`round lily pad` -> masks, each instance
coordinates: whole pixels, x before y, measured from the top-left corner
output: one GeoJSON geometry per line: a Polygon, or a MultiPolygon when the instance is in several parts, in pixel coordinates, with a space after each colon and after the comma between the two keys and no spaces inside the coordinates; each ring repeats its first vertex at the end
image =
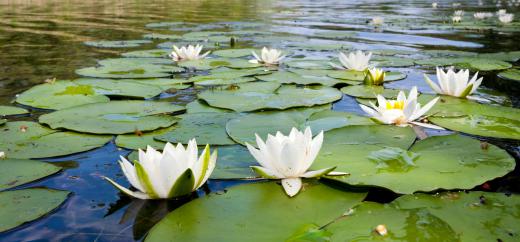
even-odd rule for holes
{"type": "Polygon", "coordinates": [[[115,143],[117,146],[129,149],[146,149],[148,145],[154,148],[160,150],[164,148],[165,142],[159,141],[154,139],[155,136],[161,135],[166,133],[172,130],[174,126],[149,132],[136,132],[132,134],[123,134],[116,136],[115,143]]]}
{"type": "Polygon", "coordinates": [[[183,61],[177,62],[178,66],[191,69],[202,70],[208,70],[217,68],[221,67],[225,67],[241,69],[250,68],[255,68],[261,66],[258,64],[247,62],[249,61],[245,59],[231,58],[204,58],[206,59],[194,60],[183,61]]]}
{"type": "Polygon", "coordinates": [[[296,59],[288,61],[282,62],[289,67],[293,68],[308,69],[323,69],[327,70],[328,69],[333,69],[330,65],[327,60],[301,60],[296,59]]]}
{"type": "Polygon", "coordinates": [[[88,41],[84,42],[85,45],[90,46],[101,48],[128,48],[141,46],[143,44],[153,43],[149,40],[117,40],[115,41],[88,41]]]}
{"type": "Polygon", "coordinates": [[[447,192],[435,195],[422,194],[406,195],[398,198],[391,204],[399,209],[426,209],[432,214],[448,223],[455,232],[460,235],[460,241],[518,241],[520,238],[520,229],[518,225],[520,210],[520,196],[515,194],[511,195],[507,195],[500,193],[495,193],[475,191],[471,192],[447,192]]]}
{"type": "Polygon", "coordinates": [[[64,109],[40,116],[39,121],[48,125],[54,129],[59,128],[63,128],[80,132],[103,134],[119,134],[132,133],[138,131],[142,132],[155,130],[155,129],[168,127],[177,122],[177,118],[168,114],[185,110],[182,107],[165,102],[139,101],[113,101],[106,103],[98,103],[90,104],[64,109]]]}
{"type": "Polygon", "coordinates": [[[271,82],[240,83],[238,88],[229,90],[208,90],[201,93],[198,96],[212,106],[216,107],[230,109],[239,112],[260,110],[263,109],[276,109],[281,110],[293,107],[308,107],[330,103],[335,101],[341,99],[342,95],[337,89],[326,87],[298,87],[291,85],[285,85],[278,87],[279,84],[271,82]]]}
{"type": "Polygon", "coordinates": [[[63,132],[47,128],[35,122],[19,121],[17,122],[9,122],[4,125],[0,131],[0,151],[4,151],[9,159],[16,159],[39,158],[52,157],[66,155],[86,151],[102,146],[111,140],[112,136],[106,136],[82,134],[71,132],[63,132]]]}
{"type": "Polygon", "coordinates": [[[279,71],[269,75],[265,75],[257,76],[256,78],[263,81],[269,81],[288,84],[300,84],[304,85],[315,84],[319,84],[327,86],[332,86],[339,82],[332,78],[324,76],[302,76],[298,74],[291,72],[283,71],[279,71]]]}
{"type": "Polygon", "coordinates": [[[384,57],[380,57],[374,58],[372,62],[377,66],[380,67],[406,67],[415,65],[414,60],[409,58],[397,57],[390,57],[386,56],[384,57]]]}
{"type": "MultiPolygon", "coordinates": [[[[303,108],[291,109],[283,111],[268,111],[248,114],[236,117],[227,123],[226,128],[228,135],[235,141],[244,145],[247,142],[251,144],[256,144],[255,139],[255,134],[257,134],[264,139],[267,137],[267,134],[274,134],[279,131],[287,135],[293,127],[300,129],[304,129],[306,120],[314,113],[325,110],[330,109],[330,106],[326,105],[327,106],[321,106],[309,108],[303,108]]],[[[318,118],[313,120],[314,124],[319,128],[323,128],[327,124],[320,124],[318,118]]],[[[315,134],[320,130],[314,130],[315,134]]],[[[333,124],[341,124],[339,122],[333,124]]]]}
{"type": "Polygon", "coordinates": [[[82,76],[100,78],[128,78],[132,79],[143,78],[151,78],[166,77],[171,76],[173,72],[179,72],[179,70],[172,66],[170,70],[166,70],[163,66],[153,65],[129,66],[118,66],[111,66],[89,67],[76,70],[77,74],[82,76]]]}
{"type": "Polygon", "coordinates": [[[137,58],[166,58],[172,52],[167,50],[161,49],[153,49],[151,50],[141,50],[123,53],[122,52],[122,56],[126,57],[137,58]]]}
{"type": "Polygon", "coordinates": [[[0,159],[0,165],[2,168],[0,171],[0,190],[4,190],[34,181],[53,174],[61,170],[61,168],[49,163],[38,161],[33,160],[17,159],[0,159]]]}
{"type": "MultiPolygon", "coordinates": [[[[360,71],[344,70],[335,70],[331,72],[327,75],[333,78],[348,80],[353,81],[357,81],[361,82],[364,80],[365,74],[365,73],[360,71]]],[[[387,82],[401,80],[406,78],[407,76],[406,74],[399,72],[386,72],[384,81],[387,82]]]]}
{"type": "Polygon", "coordinates": [[[196,138],[198,144],[225,145],[235,144],[235,142],[227,136],[226,129],[226,124],[230,119],[234,118],[238,115],[234,113],[192,113],[178,116],[181,120],[174,126],[172,130],[166,133],[156,136],[155,139],[166,142],[177,143],[187,143],[191,138],[196,138]]]}
{"type": "Polygon", "coordinates": [[[257,49],[245,48],[243,49],[229,49],[219,50],[212,52],[212,54],[217,56],[231,58],[236,58],[241,57],[252,56],[252,52],[254,51],[258,53],[259,52],[257,49]]]}
{"type": "Polygon", "coordinates": [[[0,117],[5,116],[16,115],[27,114],[28,112],[27,110],[19,107],[11,106],[6,106],[0,105],[0,117]]]}
{"type": "Polygon", "coordinates": [[[6,122],[7,124],[7,120],[5,119],[0,119],[0,126],[5,124],[6,122]]]}
{"type": "Polygon", "coordinates": [[[335,221],[323,229],[330,234],[330,241],[358,241],[360,237],[365,241],[449,241],[460,241],[459,235],[448,224],[425,209],[398,209],[393,207],[372,202],[365,202],[353,208],[349,214],[335,221]],[[376,227],[381,225],[385,226],[387,234],[383,235],[376,232],[376,227]]]}
{"type": "Polygon", "coordinates": [[[173,34],[167,34],[149,33],[151,34],[147,34],[143,35],[143,38],[148,39],[157,40],[155,39],[164,40],[175,40],[182,39],[182,36],[173,34]]]}
{"type": "Polygon", "coordinates": [[[172,241],[225,241],[229,242],[240,241],[285,241],[300,230],[309,225],[315,225],[319,226],[327,224],[343,213],[349,208],[363,200],[365,193],[348,193],[320,184],[305,186],[303,191],[291,199],[285,194],[280,186],[273,182],[261,183],[236,186],[221,194],[213,194],[194,200],[172,212],[156,225],[151,230],[145,241],[163,241],[165,237],[172,241]],[[276,223],[272,221],[283,221],[283,223],[276,223]]]}
{"type": "Polygon", "coordinates": [[[452,58],[446,57],[440,57],[438,58],[429,58],[415,61],[416,64],[427,66],[454,66],[460,69],[469,69],[473,71],[485,71],[502,70],[511,68],[513,66],[509,63],[501,60],[485,57],[480,58],[478,57],[456,57],[452,58]]]}
{"type": "Polygon", "coordinates": [[[69,192],[64,191],[40,188],[31,188],[20,190],[0,192],[0,207],[2,208],[0,211],[0,232],[6,231],[14,228],[27,222],[29,222],[39,218],[49,213],[58,207],[67,199],[69,192]]]}
{"type": "Polygon", "coordinates": [[[377,97],[377,95],[381,95],[385,97],[386,98],[393,98],[398,96],[399,90],[391,89],[387,89],[382,86],[376,86],[358,85],[354,85],[352,86],[347,86],[340,89],[342,92],[350,96],[358,98],[368,98],[373,99],[377,97]]]}
{"type": "MultiPolygon", "coordinates": [[[[437,125],[453,130],[480,136],[513,139],[520,139],[520,110],[515,108],[478,103],[470,100],[446,96],[442,96],[436,104],[427,114],[431,116],[427,119],[437,125]]],[[[419,97],[419,102],[425,103],[434,97],[433,96],[424,94],[419,97]]]]}
{"type": "MultiPolygon", "coordinates": [[[[354,126],[333,130],[325,133],[325,143],[313,167],[315,169],[337,165],[337,171],[348,172],[352,175],[334,179],[353,185],[378,186],[389,189],[397,193],[408,194],[418,191],[433,191],[439,189],[470,189],[487,181],[504,175],[513,170],[515,166],[515,161],[507,152],[491,144],[482,149],[481,142],[464,136],[456,135],[430,137],[415,143],[409,150],[407,146],[397,144],[390,139],[378,139],[380,143],[376,144],[365,143],[351,144],[336,137],[340,135],[360,136],[358,132],[366,132],[367,128],[362,126],[354,126]]],[[[377,133],[372,134],[372,136],[389,135],[389,130],[382,129],[377,133]]],[[[395,130],[395,127],[381,126],[366,126],[372,128],[379,127],[394,128],[394,132],[402,132],[407,129],[395,130]]],[[[400,134],[413,141],[409,128],[406,133],[400,134]]]]}
{"type": "Polygon", "coordinates": [[[509,69],[505,71],[503,71],[499,73],[498,74],[499,77],[502,78],[515,81],[520,81],[520,69],[509,69]]]}
{"type": "Polygon", "coordinates": [[[204,113],[208,112],[227,113],[232,112],[232,111],[227,109],[223,109],[212,107],[198,100],[196,100],[191,102],[186,105],[186,113],[204,113]]]}

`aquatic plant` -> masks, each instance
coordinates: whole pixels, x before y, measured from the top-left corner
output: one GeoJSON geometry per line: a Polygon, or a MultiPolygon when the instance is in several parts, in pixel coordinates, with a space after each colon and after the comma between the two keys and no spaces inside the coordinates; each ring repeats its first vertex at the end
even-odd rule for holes
{"type": "Polygon", "coordinates": [[[478,75],[478,71],[471,79],[469,79],[470,75],[468,69],[463,70],[459,70],[459,72],[455,72],[451,67],[445,73],[442,68],[437,67],[436,72],[438,84],[434,83],[427,75],[423,75],[426,81],[435,92],[439,94],[465,98],[475,92],[482,82],[483,78],[481,77],[477,79],[478,75]]]}
{"type": "Polygon", "coordinates": [[[383,85],[383,84],[385,77],[385,71],[381,69],[377,68],[370,68],[365,71],[364,85],[375,85],[379,86],[383,85]]]}
{"type": "Polygon", "coordinates": [[[330,63],[330,65],[337,69],[343,69],[359,71],[365,71],[368,67],[369,69],[369,62],[372,55],[371,51],[366,54],[359,50],[357,51],[348,53],[348,55],[342,52],[339,53],[339,59],[342,66],[332,63],[330,63]]]}
{"type": "Polygon", "coordinates": [[[205,58],[210,52],[211,51],[208,51],[202,55],[200,54],[202,50],[203,46],[202,45],[198,45],[194,46],[193,45],[183,46],[179,48],[175,45],[173,45],[173,50],[170,55],[173,61],[178,62],[178,61],[191,60],[196,60],[205,58]]]}
{"type": "Polygon", "coordinates": [[[255,51],[252,51],[252,55],[253,55],[255,59],[249,61],[249,62],[259,64],[263,64],[267,66],[270,66],[279,65],[280,61],[285,58],[285,55],[282,55],[282,51],[277,49],[272,48],[270,49],[266,47],[263,47],[260,55],[261,56],[257,55],[255,51]]]}

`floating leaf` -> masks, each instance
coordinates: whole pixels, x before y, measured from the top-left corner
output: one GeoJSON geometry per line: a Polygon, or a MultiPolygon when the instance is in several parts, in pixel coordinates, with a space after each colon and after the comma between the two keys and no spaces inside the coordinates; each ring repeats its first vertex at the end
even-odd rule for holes
{"type": "Polygon", "coordinates": [[[162,40],[175,40],[182,39],[182,36],[173,34],[167,34],[149,33],[151,34],[147,34],[143,35],[143,38],[147,39],[151,39],[153,40],[157,39],[162,40]]]}
{"type": "Polygon", "coordinates": [[[27,114],[28,112],[27,110],[19,107],[10,106],[6,106],[0,105],[0,117],[4,116],[17,115],[23,114],[27,114]]]}
{"type": "Polygon", "coordinates": [[[432,214],[448,223],[455,232],[460,235],[460,241],[518,241],[520,238],[520,229],[518,225],[520,210],[520,196],[515,194],[511,195],[496,193],[475,191],[471,192],[447,192],[435,195],[422,194],[406,195],[398,198],[390,204],[401,209],[415,209],[417,208],[426,209],[432,214]]]}
{"type": "Polygon", "coordinates": [[[295,197],[290,198],[285,194],[280,186],[273,182],[263,183],[240,185],[232,188],[222,194],[213,194],[194,200],[170,213],[150,231],[146,241],[163,241],[165,237],[173,241],[225,241],[229,242],[240,241],[285,241],[301,230],[305,225],[312,224],[325,225],[354,205],[360,202],[366,194],[360,193],[350,193],[337,190],[321,184],[306,186],[302,192],[295,197]],[[283,223],[273,223],[273,221],[283,221],[283,223]]]}
{"type": "Polygon", "coordinates": [[[255,68],[260,66],[260,64],[256,64],[248,62],[249,61],[245,59],[221,58],[207,58],[203,59],[197,60],[192,60],[182,61],[178,62],[178,66],[191,69],[202,70],[206,70],[215,69],[221,67],[225,67],[241,69],[250,68],[255,68]]]}
{"type": "Polygon", "coordinates": [[[498,75],[501,79],[502,78],[515,81],[520,81],[520,69],[508,69],[508,70],[498,73],[498,75]]]}
{"type": "Polygon", "coordinates": [[[17,122],[9,122],[4,125],[0,131],[0,151],[5,151],[7,158],[19,159],[52,157],[66,155],[86,151],[102,146],[111,140],[111,136],[90,135],[71,132],[63,132],[47,128],[34,122],[19,121],[17,122]]]}
{"type": "Polygon", "coordinates": [[[291,72],[283,71],[279,71],[268,75],[257,76],[256,78],[263,81],[268,81],[289,84],[300,84],[304,85],[315,84],[319,84],[327,86],[332,86],[339,82],[335,79],[324,76],[318,77],[320,76],[302,76],[298,74],[291,72]]]}
{"type": "MultiPolygon", "coordinates": [[[[346,70],[333,70],[327,75],[333,78],[348,80],[353,81],[357,81],[361,84],[364,79],[365,75],[365,73],[360,71],[346,70]]],[[[406,74],[399,72],[385,72],[385,77],[384,81],[387,82],[401,80],[406,78],[407,76],[406,74]]]]}
{"type": "Polygon", "coordinates": [[[199,144],[226,145],[235,144],[235,142],[227,136],[226,129],[226,124],[230,119],[234,118],[238,115],[234,113],[193,113],[191,114],[186,114],[178,116],[181,120],[174,126],[172,130],[164,134],[155,137],[157,140],[174,143],[182,143],[186,144],[191,139],[196,138],[199,144]]]}
{"type": "Polygon", "coordinates": [[[491,58],[484,57],[480,58],[476,57],[459,57],[451,58],[441,57],[439,58],[429,58],[415,61],[416,64],[428,66],[454,66],[460,69],[469,69],[473,71],[485,71],[502,70],[507,69],[513,67],[510,63],[495,59],[491,58]]]}
{"type": "Polygon", "coordinates": [[[163,129],[159,129],[154,131],[148,132],[143,133],[137,130],[132,134],[123,134],[116,136],[115,143],[117,146],[129,149],[146,149],[148,145],[154,148],[160,150],[164,148],[165,143],[161,141],[155,140],[154,137],[164,134],[172,130],[174,126],[163,129]]]}
{"type": "Polygon", "coordinates": [[[431,214],[425,209],[399,209],[372,202],[364,202],[352,209],[352,213],[337,220],[325,228],[331,235],[331,241],[357,241],[361,238],[365,241],[455,241],[460,241],[459,235],[445,222],[437,217],[431,214]],[[382,225],[386,227],[387,235],[381,235],[375,231],[376,227],[382,225]]]}
{"type": "Polygon", "coordinates": [[[123,53],[121,55],[125,57],[138,58],[166,58],[172,52],[167,50],[161,49],[153,49],[151,50],[141,50],[123,53]]]}
{"type": "Polygon", "coordinates": [[[0,171],[0,190],[4,190],[34,181],[53,174],[61,170],[61,168],[49,163],[38,161],[33,160],[11,159],[0,159],[0,165],[2,168],[0,171]]]}
{"type": "Polygon", "coordinates": [[[377,86],[359,85],[355,85],[353,86],[348,86],[341,88],[341,91],[347,95],[359,98],[367,98],[374,99],[378,96],[376,95],[381,95],[385,97],[386,98],[394,98],[398,96],[399,90],[391,89],[386,89],[382,86],[377,86]]]}
{"type": "Polygon", "coordinates": [[[427,138],[416,143],[409,150],[413,165],[408,165],[401,162],[385,162],[385,166],[381,168],[381,162],[373,159],[374,153],[392,147],[403,149],[407,149],[415,137],[411,132],[410,128],[405,129],[388,126],[378,125],[376,126],[359,126],[347,127],[330,131],[325,134],[325,140],[322,150],[315,163],[313,169],[317,169],[337,165],[337,171],[350,172],[350,176],[334,179],[354,185],[378,186],[387,188],[397,193],[409,194],[418,191],[433,191],[439,189],[470,189],[487,181],[504,175],[513,170],[515,166],[514,159],[505,151],[495,146],[489,145],[487,149],[482,149],[480,141],[459,135],[437,136],[427,138]],[[373,139],[375,143],[359,141],[359,137],[365,137],[362,135],[367,135],[373,139]],[[358,137],[351,143],[340,136],[358,137]],[[404,141],[399,145],[395,136],[404,141]],[[370,133],[366,133],[371,129],[377,129],[370,133]]]}
{"type": "Polygon", "coordinates": [[[277,109],[281,110],[293,107],[307,107],[325,104],[341,99],[341,93],[334,88],[326,87],[304,87],[302,88],[291,85],[278,86],[279,84],[271,82],[255,82],[253,83],[247,83],[239,84],[238,89],[226,90],[208,90],[201,93],[198,96],[212,106],[220,108],[227,108],[238,112],[259,110],[264,109],[277,109]]]}
{"type": "Polygon", "coordinates": [[[101,48],[125,48],[136,47],[140,46],[143,44],[153,43],[149,40],[118,40],[116,41],[88,41],[84,42],[85,45],[90,46],[101,48]]]}
{"type": "Polygon", "coordinates": [[[177,118],[167,114],[183,111],[183,107],[164,102],[140,101],[113,101],[106,103],[98,103],[90,104],[64,109],[40,116],[39,121],[49,125],[52,129],[63,128],[80,132],[103,134],[120,134],[131,133],[137,130],[144,132],[166,127],[170,126],[177,122],[177,118]]]}
{"type": "Polygon", "coordinates": [[[301,60],[296,59],[284,62],[283,63],[289,67],[293,68],[308,69],[322,69],[326,70],[328,69],[332,69],[332,68],[328,62],[329,61],[323,60],[301,60]]]}
{"type": "Polygon", "coordinates": [[[234,58],[250,56],[252,57],[252,52],[254,51],[258,53],[259,53],[259,50],[255,49],[248,48],[244,49],[231,49],[219,50],[212,52],[212,54],[217,56],[229,58],[234,58]]]}

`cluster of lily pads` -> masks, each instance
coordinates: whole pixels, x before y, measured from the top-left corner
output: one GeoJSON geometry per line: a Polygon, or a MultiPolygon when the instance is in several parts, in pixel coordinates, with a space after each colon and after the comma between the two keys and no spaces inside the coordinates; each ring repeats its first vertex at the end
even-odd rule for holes
{"type": "MultiPolygon", "coordinates": [[[[88,42],[87,45],[104,48],[134,47],[160,40],[174,40],[178,43],[160,43],[156,49],[125,52],[122,58],[100,60],[97,66],[79,69],[75,73],[84,77],[74,80],[49,80],[18,95],[15,101],[24,107],[0,106],[0,115],[9,119],[28,114],[27,108],[49,111],[38,117],[38,122],[0,120],[2,179],[2,190],[9,189],[57,173],[61,169],[50,163],[30,159],[61,156],[99,148],[113,139],[118,147],[137,151],[120,159],[121,170],[133,188],[127,188],[111,178],[104,178],[125,194],[142,199],[161,199],[185,196],[202,187],[208,179],[254,179],[281,180],[281,187],[274,181],[239,185],[222,194],[211,194],[194,200],[173,211],[151,230],[147,241],[161,241],[166,237],[181,241],[243,241],[245,237],[255,241],[300,241],[316,237],[334,240],[375,239],[382,236],[402,239],[421,238],[439,241],[514,240],[520,233],[517,229],[519,196],[477,191],[465,193],[457,190],[470,189],[515,170],[515,160],[502,148],[459,133],[486,137],[520,140],[520,111],[477,96],[482,79],[476,72],[471,79],[470,72],[506,70],[499,76],[516,77],[512,63],[520,58],[519,52],[481,54],[455,51],[412,53],[385,50],[340,52],[337,59],[303,59],[296,57],[299,50],[337,52],[340,48],[327,45],[310,48],[291,41],[292,37],[269,36],[255,30],[239,30],[231,32],[193,32],[182,35],[152,34],[143,37],[149,40],[88,42]],[[460,70],[437,68],[437,82],[425,74],[425,80],[436,95],[420,93],[413,87],[407,97],[402,90],[384,88],[387,83],[406,78],[406,74],[385,69],[412,65],[433,66],[452,66],[460,70]],[[385,188],[403,196],[386,205],[363,201],[367,195],[365,187],[385,188]],[[365,115],[332,110],[331,105],[344,95],[354,98],[365,115]],[[418,138],[419,127],[458,131],[453,134],[418,138]],[[196,100],[178,101],[177,93],[194,91],[196,100]],[[278,42],[286,43],[286,49],[264,48],[278,42]],[[197,144],[207,144],[200,155],[197,144]],[[429,191],[452,190],[432,195],[429,191]],[[250,46],[236,46],[250,41],[250,46]],[[217,146],[212,153],[208,145],[217,146]]],[[[67,198],[69,192],[40,188],[1,191],[0,205],[14,210],[39,202],[37,209],[16,220],[1,223],[0,231],[11,229],[24,222],[35,219],[57,207],[67,198]]],[[[150,28],[173,27],[179,23],[153,23],[150,28]]]]}

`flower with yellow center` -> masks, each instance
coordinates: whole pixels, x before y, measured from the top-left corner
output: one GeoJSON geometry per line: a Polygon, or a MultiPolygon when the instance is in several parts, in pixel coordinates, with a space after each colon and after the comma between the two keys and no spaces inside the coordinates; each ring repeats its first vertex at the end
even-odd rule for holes
{"type": "Polygon", "coordinates": [[[383,84],[385,77],[385,73],[382,69],[374,68],[370,68],[372,69],[367,69],[365,72],[364,84],[367,85],[383,85],[383,84]]]}
{"type": "Polygon", "coordinates": [[[378,106],[370,102],[371,107],[359,104],[361,105],[359,106],[377,122],[385,124],[393,124],[399,126],[407,126],[411,124],[427,127],[427,128],[442,129],[442,128],[434,125],[417,122],[416,121],[430,109],[431,109],[440,97],[437,97],[429,102],[423,107],[417,101],[417,88],[413,87],[407,98],[402,90],[400,91],[396,100],[386,100],[383,96],[379,95],[377,96],[378,106]]]}

